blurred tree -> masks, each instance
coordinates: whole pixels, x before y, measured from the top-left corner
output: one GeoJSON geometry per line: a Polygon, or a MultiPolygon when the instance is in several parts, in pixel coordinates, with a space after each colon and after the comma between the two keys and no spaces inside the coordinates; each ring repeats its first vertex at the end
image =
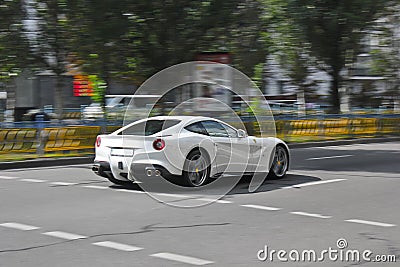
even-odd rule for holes
{"type": "Polygon", "coordinates": [[[292,17],[305,39],[310,45],[312,54],[322,63],[321,66],[332,78],[331,89],[332,112],[337,113],[340,111],[340,102],[339,89],[342,83],[342,79],[341,72],[344,68],[346,63],[353,60],[359,51],[361,38],[364,34],[364,30],[369,26],[383,9],[388,1],[384,0],[348,0],[344,1],[324,0],[288,0],[288,15],[292,17]]]}
{"type": "Polygon", "coordinates": [[[265,30],[264,36],[269,39],[268,46],[269,54],[275,58],[291,80],[290,82],[298,88],[297,91],[298,94],[303,94],[308,92],[310,88],[310,83],[307,79],[311,73],[311,69],[314,65],[315,61],[310,55],[310,47],[301,32],[298,24],[296,24],[292,16],[288,16],[288,2],[285,0],[264,0],[265,9],[263,19],[265,19],[268,26],[265,30]]]}
{"type": "MultiPolygon", "coordinates": [[[[56,89],[56,104],[59,117],[62,117],[63,103],[61,79],[61,75],[73,72],[97,75],[108,84],[111,77],[123,72],[127,68],[126,59],[131,53],[129,41],[126,37],[129,25],[127,17],[123,15],[125,7],[129,1],[120,0],[117,6],[114,1],[107,0],[37,0],[28,2],[37,26],[37,32],[30,39],[31,51],[36,60],[36,63],[44,68],[53,72],[57,78],[56,89]]],[[[104,96],[99,97],[104,104],[104,96]]]]}
{"type": "Polygon", "coordinates": [[[212,0],[204,1],[190,0],[150,1],[142,0],[129,3],[127,11],[131,23],[130,36],[133,40],[132,53],[136,56],[130,61],[146,76],[172,65],[193,60],[196,53],[207,51],[228,51],[233,55],[234,65],[249,75],[252,74],[254,66],[265,59],[266,49],[260,34],[264,23],[260,18],[262,3],[256,0],[241,1],[237,0],[212,0]]]}
{"type": "Polygon", "coordinates": [[[31,59],[29,55],[29,46],[27,37],[24,33],[24,27],[23,20],[25,16],[24,1],[20,0],[0,1],[0,91],[7,91],[6,110],[13,111],[15,107],[15,79],[11,79],[22,71],[22,69],[31,63],[31,59]]]}
{"type": "Polygon", "coordinates": [[[67,0],[38,0],[34,1],[26,1],[27,5],[27,9],[30,13],[30,18],[36,30],[29,38],[30,46],[30,51],[35,60],[35,64],[38,68],[50,71],[56,76],[55,92],[55,102],[58,116],[61,120],[63,113],[62,75],[67,71],[68,62],[67,57],[71,50],[70,41],[73,37],[71,33],[68,18],[68,11],[67,0]]]}
{"type": "Polygon", "coordinates": [[[70,41],[74,50],[74,57],[81,65],[82,70],[88,73],[98,75],[108,83],[111,77],[115,77],[124,78],[124,74],[129,73],[128,69],[135,71],[135,67],[130,63],[129,59],[133,56],[134,52],[131,46],[132,39],[128,37],[129,31],[129,23],[126,8],[130,1],[126,0],[119,0],[117,5],[114,0],[92,0],[88,1],[82,0],[70,0],[69,3],[69,11],[68,15],[71,27],[69,31],[73,31],[75,37],[70,41]]]}
{"type": "Polygon", "coordinates": [[[2,1],[0,5],[0,80],[4,81],[9,79],[9,75],[11,72],[18,73],[24,66],[28,58],[29,45],[26,37],[22,34],[24,30],[23,19],[25,15],[25,11],[23,5],[23,1],[19,0],[11,0],[7,1],[2,1]]]}
{"type": "Polygon", "coordinates": [[[260,88],[264,87],[263,86],[263,78],[264,64],[262,63],[258,63],[254,68],[254,74],[252,78],[253,82],[260,88]]]}
{"type": "MultiPolygon", "coordinates": [[[[228,51],[234,56],[234,65],[250,76],[256,64],[265,61],[266,47],[261,36],[261,29],[265,26],[263,21],[259,19],[262,9],[261,1],[255,0],[244,1],[234,0],[223,1],[219,0],[198,1],[176,0],[163,1],[159,0],[152,1],[142,0],[135,1],[119,0],[117,6],[113,0],[93,0],[89,1],[81,0],[52,0],[62,5],[62,9],[56,10],[49,5],[48,0],[42,3],[38,0],[36,7],[47,6],[40,12],[40,18],[45,26],[51,22],[51,15],[61,11],[60,15],[65,23],[56,27],[57,31],[52,30],[51,34],[58,32],[57,36],[63,46],[61,50],[65,52],[60,58],[75,62],[84,71],[89,74],[97,74],[108,83],[110,78],[127,79],[139,84],[154,73],[175,64],[193,60],[197,52],[210,51],[228,51]],[[62,39],[64,33],[68,38],[62,39]]],[[[48,38],[57,39],[47,35],[46,29],[51,30],[42,26],[41,43],[44,48],[55,48],[55,43],[48,45],[48,38]]]]}
{"type": "MultiPolygon", "coordinates": [[[[263,30],[269,26],[269,21],[262,19],[264,8],[263,1],[257,0],[249,0],[245,1],[239,1],[232,15],[231,23],[225,26],[230,33],[225,37],[228,41],[228,51],[232,51],[234,58],[234,66],[250,77],[257,74],[255,71],[260,68],[265,61],[268,51],[268,45],[271,41],[263,36],[263,30]]],[[[224,25],[222,24],[222,31],[224,31],[224,25]]]]}
{"type": "Polygon", "coordinates": [[[379,20],[377,22],[374,28],[376,35],[374,37],[379,43],[370,53],[372,60],[371,74],[381,76],[385,78],[386,85],[387,89],[385,93],[386,98],[391,102],[395,110],[400,110],[400,29],[400,3],[397,1],[393,1],[393,3],[387,10],[383,17],[379,20]]]}
{"type": "MultiPolygon", "coordinates": [[[[106,96],[111,79],[129,80],[138,83],[144,80],[137,76],[137,71],[135,63],[136,55],[132,48],[132,39],[129,35],[129,29],[130,25],[126,11],[130,1],[128,0],[118,0],[117,5],[115,0],[70,0],[68,3],[68,15],[71,35],[75,38],[69,39],[73,49],[70,54],[70,61],[74,61],[80,70],[90,75],[91,79],[94,84],[94,94],[92,100],[101,104],[104,111],[102,120],[106,121],[107,115],[105,94],[106,96]]],[[[105,124],[102,124],[101,133],[106,131],[105,124]]]]}

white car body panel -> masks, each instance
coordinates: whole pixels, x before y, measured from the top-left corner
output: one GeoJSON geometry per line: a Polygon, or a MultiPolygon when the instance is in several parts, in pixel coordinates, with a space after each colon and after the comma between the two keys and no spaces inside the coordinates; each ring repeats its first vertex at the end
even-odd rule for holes
{"type": "MultiPolygon", "coordinates": [[[[123,181],[129,181],[120,173],[128,173],[130,167],[134,164],[147,164],[163,166],[171,175],[182,175],[185,160],[190,151],[196,148],[200,147],[206,151],[210,158],[211,172],[211,176],[224,172],[232,172],[236,173],[253,172],[268,173],[271,166],[275,148],[277,144],[282,144],[289,151],[287,145],[280,139],[271,137],[263,138],[259,138],[251,136],[243,137],[215,137],[192,132],[183,128],[195,122],[206,120],[216,121],[226,125],[226,123],[211,118],[190,116],[161,116],[148,118],[152,120],[177,119],[182,121],[176,125],[155,134],[148,136],[120,135],[121,132],[129,128],[132,124],[125,126],[111,134],[107,135],[100,135],[101,141],[100,147],[96,145],[96,153],[95,162],[106,162],[110,164],[111,172],[116,179],[123,181]],[[111,155],[112,148],[134,149],[133,156],[129,157],[125,156],[111,155]],[[165,143],[165,148],[159,152],[153,148],[153,141],[159,138],[163,139],[165,143]]],[[[141,120],[134,123],[145,121],[141,120]]]]}

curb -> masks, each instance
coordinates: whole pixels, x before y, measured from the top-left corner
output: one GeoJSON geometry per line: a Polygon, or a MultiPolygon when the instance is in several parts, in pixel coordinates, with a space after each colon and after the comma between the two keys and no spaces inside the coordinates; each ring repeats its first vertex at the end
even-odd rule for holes
{"type": "Polygon", "coordinates": [[[376,138],[371,138],[349,139],[340,140],[326,141],[310,142],[300,143],[288,143],[289,148],[293,149],[300,148],[324,147],[329,146],[349,145],[354,144],[363,144],[378,143],[391,142],[400,141],[400,137],[380,137],[376,138]]]}
{"type": "Polygon", "coordinates": [[[10,162],[1,162],[0,165],[0,170],[14,169],[31,168],[60,166],[73,165],[84,164],[88,164],[93,163],[94,157],[70,157],[68,158],[63,158],[51,159],[53,158],[45,159],[37,159],[20,161],[10,162]]]}
{"type": "MultiPolygon", "coordinates": [[[[0,170],[16,169],[31,168],[50,167],[59,166],[74,165],[83,164],[89,164],[93,163],[94,157],[75,157],[63,158],[51,159],[53,158],[45,159],[39,159],[29,160],[10,162],[0,162],[0,170]]],[[[326,141],[318,142],[296,143],[288,143],[289,148],[293,149],[300,148],[307,148],[318,147],[333,146],[355,144],[361,144],[378,143],[400,141],[400,137],[382,137],[378,138],[351,139],[342,140],[326,141]]]]}

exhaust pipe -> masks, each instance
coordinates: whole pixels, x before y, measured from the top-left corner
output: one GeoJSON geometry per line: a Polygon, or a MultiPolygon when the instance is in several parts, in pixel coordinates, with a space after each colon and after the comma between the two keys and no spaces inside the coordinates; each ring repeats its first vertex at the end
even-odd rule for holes
{"type": "Polygon", "coordinates": [[[157,169],[149,167],[148,167],[146,168],[145,169],[145,173],[148,177],[153,176],[161,176],[161,171],[157,169]]]}
{"type": "Polygon", "coordinates": [[[149,177],[153,175],[153,170],[149,169],[146,170],[146,175],[149,177]]]}
{"type": "Polygon", "coordinates": [[[92,167],[92,171],[96,173],[97,175],[99,172],[100,166],[98,165],[93,165],[92,167]]]}

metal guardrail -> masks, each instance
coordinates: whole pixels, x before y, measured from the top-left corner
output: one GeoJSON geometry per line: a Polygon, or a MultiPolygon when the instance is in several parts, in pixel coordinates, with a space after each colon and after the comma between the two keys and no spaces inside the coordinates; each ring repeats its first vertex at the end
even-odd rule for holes
{"type": "MultiPolygon", "coordinates": [[[[68,153],[72,151],[94,153],[94,144],[96,136],[100,133],[102,126],[96,125],[64,126],[62,125],[57,127],[50,123],[44,122],[40,122],[31,125],[37,127],[5,128],[0,129],[0,154],[13,153],[36,153],[40,154],[52,152],[59,152],[68,153]]],[[[381,118],[366,117],[342,118],[328,118],[323,120],[317,119],[299,119],[275,120],[276,136],[286,141],[291,142],[326,140],[341,138],[370,137],[375,137],[389,135],[400,135],[400,117],[390,116],[381,118]]],[[[248,132],[255,135],[260,135],[258,124],[249,117],[245,123],[248,132]]],[[[120,126],[107,125],[107,132],[111,132],[119,128],[120,126]]]]}

